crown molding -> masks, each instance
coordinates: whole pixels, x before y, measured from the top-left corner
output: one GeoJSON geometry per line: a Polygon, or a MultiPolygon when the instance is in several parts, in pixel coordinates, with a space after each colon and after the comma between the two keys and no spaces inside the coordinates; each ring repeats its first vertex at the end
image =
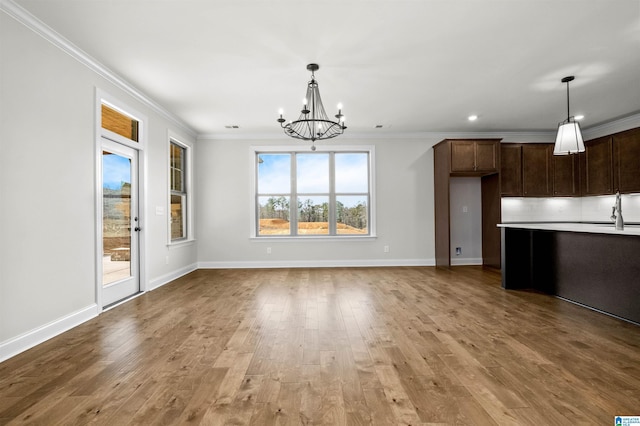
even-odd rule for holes
{"type": "MultiPolygon", "coordinates": [[[[485,138],[500,139],[504,142],[552,142],[555,138],[555,132],[551,131],[507,131],[501,132],[497,131],[487,132],[409,132],[405,133],[397,132],[359,132],[344,134],[339,137],[328,141],[328,143],[338,142],[342,140],[428,140],[485,138]]],[[[280,132],[271,132],[267,133],[238,133],[234,134],[226,133],[220,133],[198,134],[198,140],[256,140],[263,141],[270,140],[303,142],[296,139],[284,137],[280,132]]]]}
{"type": "Polygon", "coordinates": [[[107,67],[95,59],[19,5],[12,0],[0,0],[0,9],[8,15],[60,49],[85,66],[131,96],[136,100],[170,121],[179,127],[193,137],[197,136],[198,133],[177,117],[164,108],[107,67]]]}
{"type": "Polygon", "coordinates": [[[638,127],[640,127],[640,112],[637,112],[630,115],[607,122],[592,126],[583,131],[583,139],[588,140],[609,135],[627,130],[638,127]]]}

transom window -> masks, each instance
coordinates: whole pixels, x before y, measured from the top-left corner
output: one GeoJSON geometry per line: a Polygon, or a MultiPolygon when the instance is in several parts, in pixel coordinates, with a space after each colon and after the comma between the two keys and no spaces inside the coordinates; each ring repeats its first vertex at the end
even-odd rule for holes
{"type": "Polygon", "coordinates": [[[104,129],[111,131],[132,141],[139,142],[139,121],[113,108],[108,106],[103,103],[101,106],[101,124],[104,129]]]}
{"type": "Polygon", "coordinates": [[[256,236],[372,236],[371,221],[371,150],[346,150],[325,152],[256,152],[256,236]]]}

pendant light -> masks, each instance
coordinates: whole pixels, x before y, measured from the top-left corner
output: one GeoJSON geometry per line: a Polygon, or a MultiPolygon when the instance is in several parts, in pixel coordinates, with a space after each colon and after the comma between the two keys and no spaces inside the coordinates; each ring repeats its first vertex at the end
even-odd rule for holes
{"type": "Polygon", "coordinates": [[[567,84],[567,119],[559,124],[553,153],[555,155],[567,155],[586,151],[579,123],[575,121],[574,117],[570,116],[569,101],[569,82],[573,81],[576,78],[573,76],[567,76],[560,81],[567,84]]]}

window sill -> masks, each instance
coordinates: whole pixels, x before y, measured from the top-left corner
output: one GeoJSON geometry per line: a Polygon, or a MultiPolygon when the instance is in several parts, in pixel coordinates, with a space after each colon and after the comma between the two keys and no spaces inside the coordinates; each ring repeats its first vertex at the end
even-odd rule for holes
{"type": "Polygon", "coordinates": [[[169,249],[177,248],[194,244],[197,241],[194,239],[187,239],[183,240],[180,240],[166,244],[169,249]]]}
{"type": "Polygon", "coordinates": [[[287,242],[297,242],[301,241],[308,242],[334,242],[338,241],[342,242],[349,241],[368,241],[377,239],[377,235],[357,236],[348,236],[346,235],[342,236],[338,235],[336,236],[258,236],[251,236],[249,239],[253,242],[263,241],[268,242],[280,241],[287,242]]]}

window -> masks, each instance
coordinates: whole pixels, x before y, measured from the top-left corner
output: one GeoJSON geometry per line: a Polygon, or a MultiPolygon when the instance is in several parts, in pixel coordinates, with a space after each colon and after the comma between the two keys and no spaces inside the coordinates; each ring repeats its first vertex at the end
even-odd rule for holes
{"type": "Polygon", "coordinates": [[[108,106],[103,103],[101,106],[101,124],[104,129],[108,130],[135,142],[139,142],[139,121],[113,108],[108,106]]]}
{"type": "Polygon", "coordinates": [[[256,171],[256,185],[255,202],[256,206],[255,235],[259,237],[266,236],[373,236],[371,214],[372,197],[370,169],[372,150],[334,150],[327,152],[305,152],[255,151],[256,171]]]}
{"type": "Polygon", "coordinates": [[[186,158],[187,148],[173,140],[170,140],[170,159],[169,163],[170,185],[170,238],[172,242],[178,240],[187,239],[188,235],[187,228],[187,205],[186,158]]]}

